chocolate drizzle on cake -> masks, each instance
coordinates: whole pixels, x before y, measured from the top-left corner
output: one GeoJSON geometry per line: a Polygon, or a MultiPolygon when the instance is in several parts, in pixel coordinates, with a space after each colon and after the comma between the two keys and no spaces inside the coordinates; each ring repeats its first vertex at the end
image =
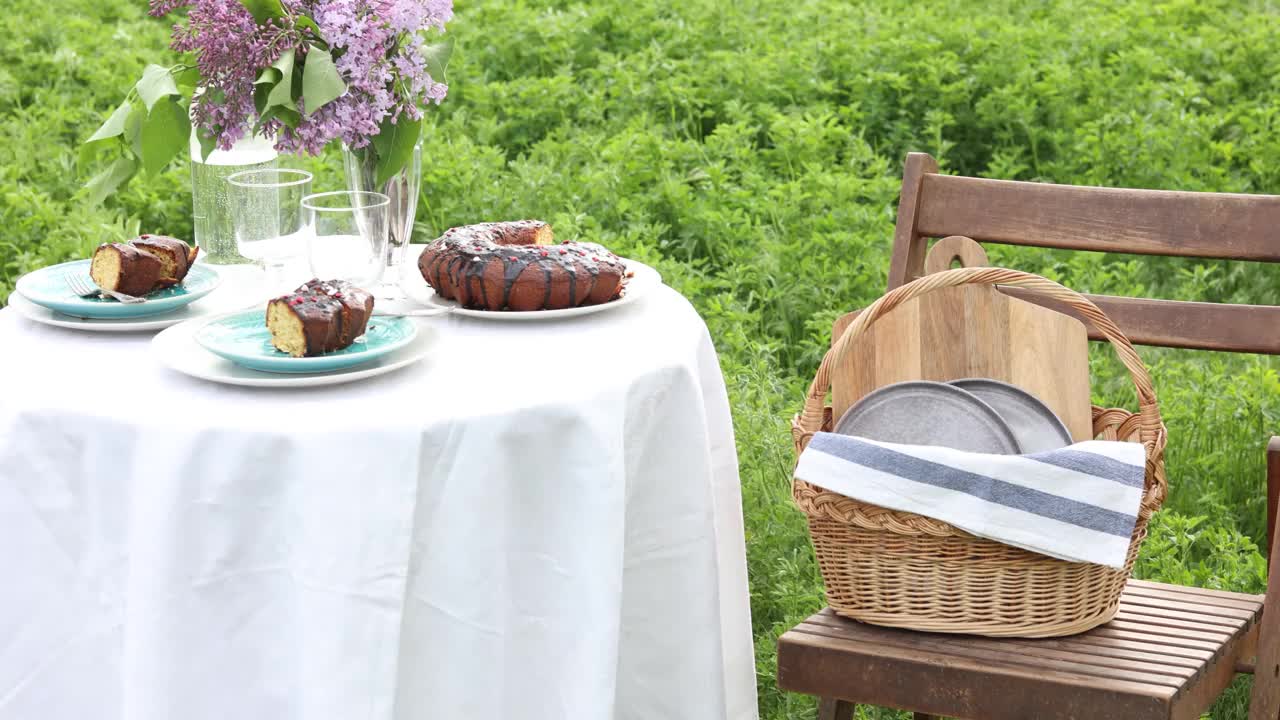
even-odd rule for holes
{"type": "Polygon", "coordinates": [[[627,272],[623,260],[597,244],[568,242],[551,246],[551,230],[547,224],[539,221],[498,222],[452,228],[426,248],[419,260],[419,267],[425,280],[443,297],[457,301],[467,307],[494,310],[524,310],[555,309],[607,302],[620,296],[627,272]]]}
{"type": "Polygon", "coordinates": [[[142,235],[128,243],[109,243],[101,245],[96,249],[91,261],[90,274],[96,284],[103,289],[134,296],[144,296],[156,290],[181,283],[186,276],[198,253],[198,249],[172,237],[156,235],[142,235]]]}
{"type": "Polygon", "coordinates": [[[266,324],[271,331],[273,346],[295,357],[319,355],[348,347],[365,332],[374,304],[373,297],[367,292],[344,281],[337,280],[323,281],[314,278],[291,293],[272,300],[267,307],[266,324]]]}

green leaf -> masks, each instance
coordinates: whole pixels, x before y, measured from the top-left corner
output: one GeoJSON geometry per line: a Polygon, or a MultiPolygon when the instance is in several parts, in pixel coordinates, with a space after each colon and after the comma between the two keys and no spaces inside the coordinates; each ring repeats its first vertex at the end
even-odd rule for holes
{"type": "Polygon", "coordinates": [[[279,106],[291,108],[296,108],[296,100],[293,93],[295,62],[295,53],[292,48],[283,53],[273,65],[262,70],[255,82],[255,107],[260,117],[264,115],[273,107],[279,106]]]}
{"type": "Polygon", "coordinates": [[[300,113],[294,108],[282,106],[276,106],[267,109],[265,113],[261,114],[253,129],[253,134],[258,134],[266,123],[273,119],[279,119],[286,127],[295,128],[301,123],[302,117],[300,113]]]}
{"type": "Polygon", "coordinates": [[[175,81],[180,91],[184,91],[189,95],[199,86],[201,77],[198,67],[191,65],[173,75],[175,81]]]}
{"type": "Polygon", "coordinates": [[[301,30],[310,30],[318,39],[321,35],[321,30],[317,23],[311,18],[305,15],[300,15],[295,18],[295,26],[301,30]]]}
{"type": "Polygon", "coordinates": [[[256,23],[260,25],[265,24],[269,19],[285,17],[286,14],[280,0],[239,0],[240,4],[244,6],[253,17],[256,23]]]}
{"type": "Polygon", "coordinates": [[[278,83],[282,76],[280,70],[274,67],[268,67],[262,69],[254,83],[255,86],[266,86],[269,88],[278,83]]]}
{"type": "Polygon", "coordinates": [[[279,72],[279,78],[283,78],[291,76],[295,67],[296,55],[294,48],[289,48],[281,54],[271,66],[271,68],[279,72]]]}
{"type": "Polygon", "coordinates": [[[158,65],[151,64],[144,69],[143,77],[134,85],[148,112],[161,98],[181,94],[169,69],[158,65]]]}
{"type": "Polygon", "coordinates": [[[423,46],[421,51],[425,66],[432,79],[436,82],[442,83],[446,82],[446,69],[454,48],[454,39],[450,37],[442,42],[423,46]]]}
{"type": "Polygon", "coordinates": [[[134,104],[126,121],[126,126],[123,134],[123,138],[136,157],[142,157],[141,137],[143,124],[149,114],[140,106],[134,104]]]}
{"type": "Polygon", "coordinates": [[[117,136],[124,132],[127,119],[133,106],[127,98],[98,129],[85,143],[87,144],[117,136]]]}
{"type": "Polygon", "coordinates": [[[408,164],[421,133],[422,121],[410,119],[406,116],[401,116],[398,123],[393,123],[389,120],[384,120],[380,127],[379,134],[372,138],[372,142],[377,152],[377,171],[376,184],[380,186],[397,174],[408,164]]]}
{"type": "Polygon", "coordinates": [[[154,175],[160,172],[185,147],[189,146],[191,125],[185,109],[175,101],[169,101],[154,108],[143,125],[141,139],[142,165],[147,174],[154,175]]]}
{"type": "Polygon", "coordinates": [[[266,113],[268,109],[268,99],[273,89],[273,86],[264,84],[255,84],[254,95],[254,101],[255,109],[260,117],[266,113]]]}
{"type": "Polygon", "coordinates": [[[280,119],[287,127],[296,128],[301,124],[302,116],[300,112],[294,108],[279,106],[272,109],[273,117],[280,119]]]}
{"type": "Polygon", "coordinates": [[[308,117],[321,107],[344,94],[347,88],[340,76],[332,57],[329,52],[315,46],[310,45],[303,71],[302,92],[308,117]]]}
{"type": "Polygon", "coordinates": [[[124,135],[127,127],[129,118],[134,108],[132,102],[126,99],[98,129],[95,133],[82,144],[78,153],[78,166],[82,169],[90,165],[102,149],[108,146],[112,139],[124,135]]]}
{"type": "Polygon", "coordinates": [[[197,129],[197,137],[200,148],[200,160],[203,162],[207,161],[212,152],[216,149],[217,144],[216,137],[212,132],[204,128],[197,129]]]}
{"type": "Polygon", "coordinates": [[[88,204],[93,205],[98,205],[108,196],[115,192],[119,187],[133,177],[139,167],[136,158],[125,156],[117,159],[107,167],[89,180],[85,187],[88,193],[88,204]]]}
{"type": "Polygon", "coordinates": [[[105,148],[108,143],[104,141],[95,141],[82,144],[77,155],[77,169],[82,173],[92,164],[101,150],[105,148]]]}
{"type": "Polygon", "coordinates": [[[293,91],[295,67],[295,51],[291,49],[283,53],[280,58],[271,66],[281,74],[281,78],[268,95],[265,107],[269,109],[276,106],[296,109],[296,99],[293,91]]]}

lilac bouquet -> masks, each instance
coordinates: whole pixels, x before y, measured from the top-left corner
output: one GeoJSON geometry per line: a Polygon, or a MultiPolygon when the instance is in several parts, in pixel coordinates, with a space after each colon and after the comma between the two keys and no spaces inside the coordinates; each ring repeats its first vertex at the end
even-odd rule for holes
{"type": "Polygon", "coordinates": [[[150,0],[150,13],[159,17],[186,8],[185,22],[174,25],[171,48],[183,55],[183,61],[171,67],[148,66],[125,100],[85,144],[82,160],[113,144],[120,150],[115,160],[89,182],[90,196],[98,201],[142,169],[157,173],[187,145],[193,120],[204,158],[216,147],[229,149],[244,136],[254,134],[273,139],[279,152],[317,154],[333,141],[340,141],[350,150],[372,155],[380,182],[405,168],[420,135],[423,106],[443,100],[447,92],[443,72],[450,48],[447,43],[428,44],[429,35],[441,33],[453,14],[452,0],[150,0]]]}

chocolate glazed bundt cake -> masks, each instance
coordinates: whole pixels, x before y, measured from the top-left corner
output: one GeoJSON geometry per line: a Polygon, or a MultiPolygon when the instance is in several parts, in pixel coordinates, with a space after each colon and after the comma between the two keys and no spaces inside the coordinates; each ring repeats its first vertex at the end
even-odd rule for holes
{"type": "Polygon", "coordinates": [[[604,247],[591,243],[568,242],[553,246],[551,226],[542,221],[524,220],[478,224],[452,228],[422,251],[418,265],[423,277],[441,297],[456,301],[465,307],[478,309],[526,311],[567,308],[608,302],[622,295],[628,272],[625,263],[604,247]]]}
{"type": "Polygon", "coordinates": [[[172,237],[153,235],[143,235],[127,243],[109,243],[101,245],[96,249],[91,261],[90,275],[99,288],[129,295],[139,296],[180,283],[186,276],[198,253],[198,249],[172,237]]]}
{"type": "Polygon", "coordinates": [[[266,324],[271,334],[271,341],[275,348],[294,357],[313,356],[335,351],[348,347],[360,336],[364,334],[374,306],[374,299],[369,293],[344,281],[337,280],[325,281],[313,279],[289,294],[270,301],[266,311],[266,324]]]}

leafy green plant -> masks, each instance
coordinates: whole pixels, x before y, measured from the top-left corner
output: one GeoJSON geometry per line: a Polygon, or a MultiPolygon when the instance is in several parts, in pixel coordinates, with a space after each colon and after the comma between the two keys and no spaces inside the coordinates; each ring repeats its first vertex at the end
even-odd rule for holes
{"type": "MultiPolygon", "coordinates": [[[[123,101],[81,147],[80,164],[87,166],[112,144],[118,151],[112,161],[89,180],[86,186],[89,204],[99,203],[131,179],[142,168],[152,177],[164,170],[172,159],[188,147],[191,130],[189,114],[189,100],[183,97],[183,90],[192,91],[197,77],[190,65],[177,65],[167,68],[152,64],[148,66],[123,101]]],[[[205,156],[213,149],[210,140],[205,156]]]]}

